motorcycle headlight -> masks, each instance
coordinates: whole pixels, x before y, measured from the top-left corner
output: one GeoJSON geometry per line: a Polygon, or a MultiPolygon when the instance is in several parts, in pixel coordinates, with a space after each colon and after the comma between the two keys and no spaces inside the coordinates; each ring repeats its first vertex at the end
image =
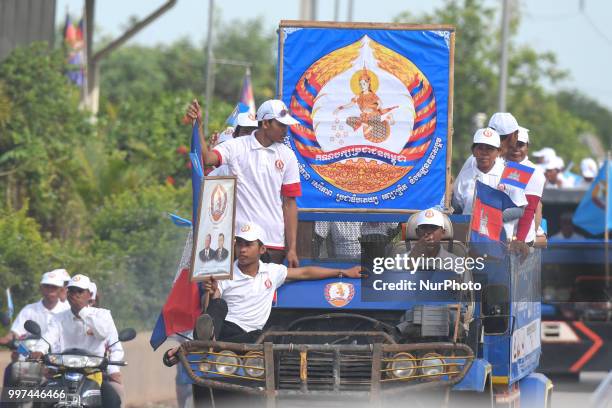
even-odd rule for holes
{"type": "Polygon", "coordinates": [[[388,371],[389,375],[394,378],[405,378],[410,377],[414,375],[416,371],[415,366],[415,358],[412,354],[404,352],[400,352],[393,356],[393,360],[399,360],[397,361],[391,361],[387,364],[387,368],[392,371],[388,371]]]}
{"type": "Polygon", "coordinates": [[[421,362],[421,371],[423,375],[433,376],[442,374],[445,370],[444,366],[445,362],[441,355],[436,353],[428,353],[423,356],[423,360],[421,362]]]}
{"type": "Polygon", "coordinates": [[[96,368],[98,367],[102,364],[103,360],[103,358],[101,357],[96,357],[89,356],[87,359],[86,367],[92,368],[96,368]]]}
{"type": "Polygon", "coordinates": [[[246,374],[251,377],[258,378],[263,377],[265,371],[264,368],[264,361],[262,352],[257,352],[251,351],[246,354],[244,359],[244,363],[246,374]]]}
{"type": "Polygon", "coordinates": [[[61,354],[48,354],[46,357],[49,363],[53,365],[62,365],[63,357],[61,354]]]}
{"type": "Polygon", "coordinates": [[[87,365],[88,360],[87,356],[73,355],[64,355],[62,356],[63,364],[64,366],[70,368],[85,368],[87,365]]]}
{"type": "Polygon", "coordinates": [[[221,355],[217,355],[215,359],[216,365],[216,371],[222,374],[226,374],[230,375],[235,373],[237,371],[239,360],[237,356],[234,352],[227,350],[218,353],[221,355]]]}

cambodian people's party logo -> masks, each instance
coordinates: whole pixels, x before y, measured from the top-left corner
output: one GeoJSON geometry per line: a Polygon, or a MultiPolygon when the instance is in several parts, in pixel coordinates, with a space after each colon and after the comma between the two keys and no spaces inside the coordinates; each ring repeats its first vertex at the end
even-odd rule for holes
{"type": "Polygon", "coordinates": [[[369,194],[381,191],[393,185],[409,173],[426,153],[431,143],[436,126],[436,102],[432,87],[423,73],[406,57],[365,36],[356,42],[331,52],[314,62],[300,78],[292,95],[290,105],[291,114],[301,123],[290,127],[296,149],[307,165],[323,179],[338,189],[355,194],[369,194]]]}
{"type": "Polygon", "coordinates": [[[355,290],[353,284],[349,283],[341,282],[334,282],[336,283],[326,284],[324,291],[326,300],[333,306],[338,307],[342,307],[347,305],[353,299],[355,290]]]}
{"type": "Polygon", "coordinates": [[[213,223],[218,223],[222,221],[225,216],[226,212],[227,202],[227,192],[221,184],[217,184],[214,188],[211,196],[209,205],[210,217],[213,223]]]}

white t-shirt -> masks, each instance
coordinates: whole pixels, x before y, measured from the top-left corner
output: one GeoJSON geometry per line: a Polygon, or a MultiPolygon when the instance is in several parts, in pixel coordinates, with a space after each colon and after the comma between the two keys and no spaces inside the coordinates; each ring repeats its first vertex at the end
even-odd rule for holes
{"type": "Polygon", "coordinates": [[[19,338],[29,333],[25,330],[24,325],[27,320],[33,320],[41,327],[41,333],[44,333],[47,329],[49,324],[53,317],[53,316],[71,308],[67,302],[58,301],[55,307],[50,310],[45,307],[41,299],[40,301],[25,306],[18,314],[11,327],[11,331],[15,333],[19,338]]]}
{"type": "MultiPolygon", "coordinates": [[[[79,317],[75,316],[70,309],[62,312],[54,316],[47,330],[43,335],[51,345],[51,351],[57,353],[69,348],[80,348],[86,350],[93,355],[102,357],[105,353],[106,347],[119,338],[110,310],[89,306],[82,309],[79,313],[79,317]]],[[[123,357],[123,348],[119,349],[116,344],[111,354],[111,360],[121,360],[123,357]]],[[[120,371],[118,366],[108,366],[107,371],[110,374],[120,371]]]]}
{"type": "MultiPolygon", "coordinates": [[[[478,169],[476,160],[472,160],[466,164],[457,177],[454,184],[453,195],[456,201],[461,205],[463,214],[471,214],[472,211],[475,185],[475,179],[497,190],[505,165],[504,159],[497,158],[492,168],[488,173],[484,173],[478,169]]],[[[527,205],[524,190],[510,185],[505,185],[504,192],[510,197],[514,204],[520,207],[527,205]]]]}
{"type": "Polygon", "coordinates": [[[266,323],[270,314],[275,290],[284,283],[287,276],[287,266],[277,264],[259,262],[259,270],[255,277],[243,274],[238,267],[238,262],[234,261],[234,275],[232,280],[224,280],[219,282],[218,287],[222,298],[226,301],[228,308],[228,313],[225,320],[235,323],[247,332],[262,329],[266,323]]]}
{"type": "Polygon", "coordinates": [[[223,164],[212,170],[208,175],[209,176],[231,176],[232,174],[228,165],[227,164],[223,164]]]}
{"type": "MultiPolygon", "coordinates": [[[[526,157],[520,164],[534,168],[534,171],[529,180],[524,190],[526,195],[534,195],[541,198],[543,193],[544,186],[546,182],[546,179],[543,171],[526,157]]],[[[506,235],[509,239],[515,237],[518,231],[518,219],[504,224],[506,231],[506,235]]],[[[525,242],[533,242],[536,238],[535,215],[528,233],[525,239],[525,242]]]]}
{"type": "Polygon", "coordinates": [[[300,179],[297,158],[291,149],[281,143],[274,143],[268,147],[261,146],[254,134],[233,139],[216,146],[213,151],[219,158],[221,164],[227,164],[232,175],[237,175],[236,225],[252,222],[262,226],[264,231],[264,244],[270,248],[283,249],[285,245],[284,228],[284,221],[281,196],[294,197],[301,195],[300,179]]]}

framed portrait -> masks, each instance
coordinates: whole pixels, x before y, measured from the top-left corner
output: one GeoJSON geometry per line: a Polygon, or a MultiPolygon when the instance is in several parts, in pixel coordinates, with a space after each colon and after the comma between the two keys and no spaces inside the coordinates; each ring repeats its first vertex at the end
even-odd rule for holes
{"type": "Polygon", "coordinates": [[[232,279],[234,255],[233,249],[236,201],[236,176],[213,176],[204,178],[201,189],[197,220],[194,230],[194,240],[191,267],[191,280],[200,281],[212,276],[216,279],[232,279]]]}

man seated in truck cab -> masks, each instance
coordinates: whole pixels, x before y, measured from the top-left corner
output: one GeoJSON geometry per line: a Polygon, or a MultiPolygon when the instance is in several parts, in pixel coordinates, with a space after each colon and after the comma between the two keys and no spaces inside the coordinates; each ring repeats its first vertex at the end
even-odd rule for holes
{"type": "MultiPolygon", "coordinates": [[[[207,310],[198,319],[195,330],[195,338],[202,340],[214,339],[242,343],[256,341],[270,316],[274,292],[287,280],[313,280],[340,277],[361,278],[361,265],[346,269],[334,269],[311,266],[292,268],[279,264],[261,262],[260,258],[267,249],[262,243],[263,229],[254,223],[245,223],[240,226],[236,234],[234,272],[232,280],[217,281],[213,279],[205,281],[205,289],[211,297],[207,310]]],[[[173,365],[178,361],[173,356],[176,349],[166,351],[164,358],[165,365],[173,365]]]]}

